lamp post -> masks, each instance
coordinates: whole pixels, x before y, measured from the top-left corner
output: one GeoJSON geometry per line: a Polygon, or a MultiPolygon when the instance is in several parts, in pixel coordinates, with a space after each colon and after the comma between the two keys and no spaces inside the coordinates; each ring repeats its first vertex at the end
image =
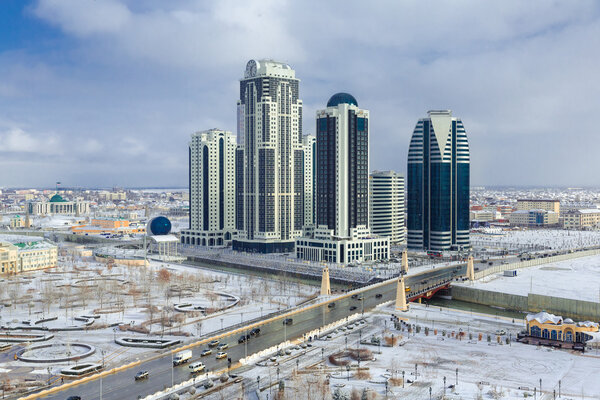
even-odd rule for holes
{"type": "Polygon", "coordinates": [[[419,364],[415,363],[415,381],[417,380],[418,374],[418,365],[419,364]]]}
{"type": "Polygon", "coordinates": [[[279,385],[279,379],[280,369],[278,366],[276,371],[277,373],[277,379],[279,385]]]}
{"type": "Polygon", "coordinates": [[[260,391],[260,375],[258,375],[257,378],[257,389],[259,393],[260,391]]]}
{"type": "Polygon", "coordinates": [[[457,367],[455,371],[456,375],[455,386],[459,385],[458,384],[458,369],[457,367]]]}
{"type": "Polygon", "coordinates": [[[539,379],[540,387],[540,396],[542,396],[542,378],[539,379]]]}
{"type": "Polygon", "coordinates": [[[346,365],[347,373],[347,379],[349,382],[349,377],[350,365],[346,365]]]}
{"type": "Polygon", "coordinates": [[[561,396],[561,380],[558,381],[559,395],[559,399],[561,396]]]}
{"type": "Polygon", "coordinates": [[[446,378],[444,375],[443,380],[443,391],[445,397],[446,389],[446,378]]]}
{"type": "Polygon", "coordinates": [[[223,330],[223,319],[221,316],[220,320],[221,324],[221,330],[223,330]]]}
{"type": "Polygon", "coordinates": [[[173,352],[171,351],[171,383],[171,387],[175,386],[174,385],[174,373],[173,356],[173,352]]]}
{"type": "Polygon", "coordinates": [[[402,384],[402,388],[406,387],[405,386],[404,382],[405,378],[404,380],[405,376],[405,372],[403,369],[402,373],[402,377],[403,381],[402,384]]]}
{"type": "Polygon", "coordinates": [[[430,385],[429,390],[429,400],[433,399],[432,398],[432,388],[430,385]]]}

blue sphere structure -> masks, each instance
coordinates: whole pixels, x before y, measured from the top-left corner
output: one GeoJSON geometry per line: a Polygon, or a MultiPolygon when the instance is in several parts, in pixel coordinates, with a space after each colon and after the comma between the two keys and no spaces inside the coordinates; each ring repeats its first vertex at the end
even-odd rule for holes
{"type": "Polygon", "coordinates": [[[329,100],[327,104],[327,107],[336,107],[340,104],[348,104],[358,106],[357,99],[356,101],[355,97],[348,93],[341,92],[333,95],[329,100]]]}
{"type": "Polygon", "coordinates": [[[163,216],[158,216],[149,221],[147,230],[149,234],[157,236],[162,235],[166,235],[170,233],[172,225],[169,219],[163,216]]]}

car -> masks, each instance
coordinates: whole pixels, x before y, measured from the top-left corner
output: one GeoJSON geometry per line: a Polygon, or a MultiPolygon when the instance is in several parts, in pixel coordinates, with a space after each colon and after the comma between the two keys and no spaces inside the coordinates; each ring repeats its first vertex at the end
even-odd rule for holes
{"type": "Polygon", "coordinates": [[[146,370],[142,371],[140,371],[135,375],[134,379],[137,380],[147,379],[149,376],[149,372],[146,370]]]}
{"type": "Polygon", "coordinates": [[[493,265],[493,262],[490,261],[488,264],[489,265],[493,265]]]}
{"type": "Polygon", "coordinates": [[[226,343],[222,343],[217,346],[217,350],[223,350],[228,348],[228,344],[226,343]]]}
{"type": "Polygon", "coordinates": [[[196,362],[189,365],[190,373],[194,374],[197,373],[201,372],[205,370],[205,365],[201,362],[196,362]]]}
{"type": "Polygon", "coordinates": [[[291,318],[287,318],[283,320],[283,324],[286,325],[291,325],[293,323],[293,319],[291,318]]]}
{"type": "Polygon", "coordinates": [[[333,303],[329,303],[328,306],[328,308],[334,308],[335,307],[335,303],[331,302],[333,303]]]}
{"type": "Polygon", "coordinates": [[[201,352],[201,356],[206,356],[212,354],[212,350],[208,348],[206,349],[205,349],[201,352]]]}
{"type": "Polygon", "coordinates": [[[365,298],[361,295],[359,295],[356,299],[356,300],[361,301],[365,298]]]}
{"type": "Polygon", "coordinates": [[[68,400],[81,400],[81,397],[79,396],[71,396],[66,399],[68,400]]]}
{"type": "Polygon", "coordinates": [[[227,357],[227,353],[225,352],[218,352],[216,355],[216,359],[222,359],[227,357]]]}
{"type": "Polygon", "coordinates": [[[301,343],[300,347],[304,349],[307,348],[307,344],[305,343],[301,343]]]}
{"type": "Polygon", "coordinates": [[[502,335],[506,335],[506,331],[502,329],[498,329],[500,330],[496,330],[495,333],[495,334],[500,336],[502,335]]]}
{"type": "Polygon", "coordinates": [[[349,310],[352,311],[356,310],[358,308],[355,306],[351,306],[349,310]]]}
{"type": "Polygon", "coordinates": [[[208,389],[214,386],[214,384],[212,380],[208,379],[204,382],[203,387],[206,389],[208,389]]]}
{"type": "Polygon", "coordinates": [[[250,339],[250,335],[241,335],[238,340],[238,343],[244,343],[250,339]]]}
{"type": "Polygon", "coordinates": [[[250,336],[256,336],[260,335],[261,330],[259,329],[261,328],[255,328],[250,331],[250,336]]]}
{"type": "Polygon", "coordinates": [[[221,342],[218,340],[213,340],[208,343],[209,348],[210,347],[214,347],[216,346],[221,342]]]}
{"type": "Polygon", "coordinates": [[[352,299],[356,299],[358,296],[358,294],[353,294],[351,297],[352,299]]]}
{"type": "Polygon", "coordinates": [[[382,294],[381,293],[377,293],[379,294],[375,294],[377,295],[375,296],[377,299],[382,298],[382,294]]]}

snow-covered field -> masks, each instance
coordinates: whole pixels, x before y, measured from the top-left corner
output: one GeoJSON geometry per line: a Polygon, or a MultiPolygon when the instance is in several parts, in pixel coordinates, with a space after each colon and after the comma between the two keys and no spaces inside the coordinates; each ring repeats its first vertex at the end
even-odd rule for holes
{"type": "MultiPolygon", "coordinates": [[[[132,327],[149,327],[151,337],[163,335],[185,341],[194,336],[203,335],[295,305],[314,295],[319,289],[307,285],[195,268],[182,265],[154,262],[148,267],[129,267],[116,265],[109,269],[106,265],[90,261],[61,257],[59,268],[34,272],[4,279],[0,283],[0,319],[0,326],[15,328],[42,318],[53,317],[58,319],[38,324],[50,328],[82,325],[75,317],[96,314],[100,316],[87,330],[50,332],[55,336],[49,343],[82,342],[96,347],[96,353],[84,359],[87,362],[101,362],[103,352],[108,368],[142,357],[153,350],[122,347],[114,343],[114,337],[148,337],[146,333],[117,330],[107,325],[124,322],[132,327]],[[178,312],[173,307],[182,302],[210,309],[205,317],[200,311],[178,312]],[[233,303],[237,304],[231,308],[219,310],[233,303]],[[163,316],[166,325],[160,324],[163,316]]],[[[47,364],[39,365],[12,360],[12,355],[23,346],[15,345],[0,358],[0,365],[12,379],[39,378],[35,368],[46,370],[47,364]]],[[[53,374],[69,363],[52,364],[53,374]]]]}
{"type": "Polygon", "coordinates": [[[551,249],[568,249],[591,246],[600,244],[600,231],[579,231],[540,229],[535,230],[524,230],[504,231],[502,235],[497,235],[471,234],[471,241],[478,246],[492,248],[513,248],[517,246],[525,250],[529,247],[541,247],[551,249]]]}
{"type": "Polygon", "coordinates": [[[474,282],[456,283],[458,285],[464,285],[480,289],[527,296],[528,293],[597,302],[600,302],[600,256],[592,256],[546,264],[534,267],[519,269],[516,277],[504,277],[502,273],[490,275],[480,280],[474,282]]]}

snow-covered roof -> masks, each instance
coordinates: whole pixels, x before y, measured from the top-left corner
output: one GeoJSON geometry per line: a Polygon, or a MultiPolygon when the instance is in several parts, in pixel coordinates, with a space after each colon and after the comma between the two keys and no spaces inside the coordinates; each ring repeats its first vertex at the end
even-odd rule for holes
{"type": "Polygon", "coordinates": [[[558,324],[562,323],[562,317],[543,311],[535,314],[529,314],[526,316],[527,322],[534,320],[542,324],[547,323],[558,324]]]}
{"type": "Polygon", "coordinates": [[[596,214],[600,213],[600,209],[581,209],[577,211],[582,214],[596,214]]]}
{"type": "Polygon", "coordinates": [[[159,242],[163,243],[166,242],[179,242],[179,240],[173,235],[153,235],[155,236],[150,236],[151,239],[158,243],[159,242]]]}
{"type": "Polygon", "coordinates": [[[591,327],[598,327],[598,323],[593,322],[589,321],[585,321],[577,323],[578,326],[582,326],[590,328],[591,327]]]}

